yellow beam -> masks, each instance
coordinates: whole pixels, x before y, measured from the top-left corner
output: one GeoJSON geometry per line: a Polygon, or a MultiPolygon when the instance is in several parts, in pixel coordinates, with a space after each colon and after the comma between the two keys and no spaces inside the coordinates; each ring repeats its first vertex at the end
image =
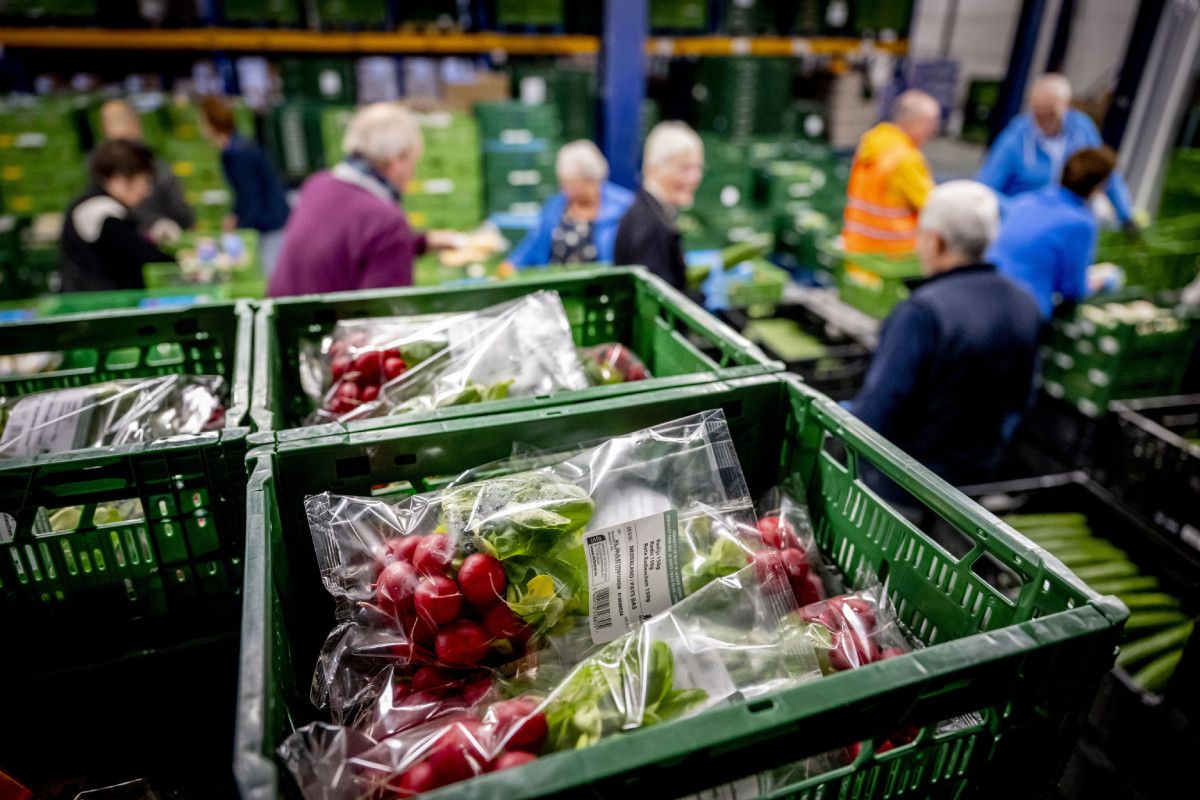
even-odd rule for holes
{"type": "Polygon", "coordinates": [[[809,38],[787,37],[737,37],[701,36],[697,37],[652,37],[646,41],[646,54],[665,56],[719,56],[742,55],[773,56],[793,56],[812,55],[849,56],[866,53],[872,50],[894,54],[903,54],[907,49],[907,41],[902,39],[890,42],[871,42],[849,37],[825,37],[809,38]]]}
{"type": "Polygon", "coordinates": [[[0,28],[0,45],[19,48],[79,49],[196,50],[220,50],[266,52],[425,53],[486,53],[499,50],[520,55],[591,54],[599,51],[598,37],[576,35],[545,36],[487,33],[457,33],[363,32],[359,33],[215,28],[165,30],[85,28],[0,28]]]}

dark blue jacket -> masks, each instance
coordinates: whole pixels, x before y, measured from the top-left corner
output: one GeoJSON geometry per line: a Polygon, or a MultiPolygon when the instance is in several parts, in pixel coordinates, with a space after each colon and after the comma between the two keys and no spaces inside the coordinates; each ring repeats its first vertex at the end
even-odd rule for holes
{"type": "MultiPolygon", "coordinates": [[[[552,234],[567,209],[566,196],[560,193],[548,199],[543,207],[537,227],[530,231],[508,256],[508,260],[516,267],[541,266],[549,264],[551,256],[552,234]]],[[[614,244],[619,222],[633,201],[634,193],[613,183],[605,182],[602,186],[599,212],[593,228],[593,240],[597,250],[597,262],[610,264],[613,260],[614,244]]]]}
{"type": "Polygon", "coordinates": [[[1094,259],[1099,223],[1084,199],[1062,186],[1054,185],[1020,196],[1012,202],[989,252],[988,260],[996,264],[1001,273],[1021,283],[1034,295],[1044,318],[1049,318],[1053,312],[1055,295],[1062,301],[1078,301],[1087,294],[1087,269],[1094,259]]]}
{"type": "Polygon", "coordinates": [[[233,212],[236,216],[238,227],[254,229],[263,233],[282,229],[288,219],[289,211],[281,182],[263,154],[254,144],[235,133],[221,153],[221,161],[224,174],[233,192],[233,212]]]}
{"type": "Polygon", "coordinates": [[[955,269],[927,280],[891,313],[882,326],[878,348],[862,389],[850,407],[857,416],[896,445],[952,484],[961,485],[990,480],[1004,448],[1006,423],[1024,410],[1030,393],[1042,319],[1032,295],[986,264],[955,269]]]}

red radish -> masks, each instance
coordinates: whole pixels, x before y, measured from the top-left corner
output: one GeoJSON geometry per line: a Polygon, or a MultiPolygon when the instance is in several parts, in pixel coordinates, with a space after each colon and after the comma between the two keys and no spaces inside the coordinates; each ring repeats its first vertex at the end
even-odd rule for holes
{"type": "Polygon", "coordinates": [[[458,620],[445,626],[437,633],[435,641],[435,651],[440,662],[449,666],[472,667],[479,663],[488,652],[490,641],[484,629],[476,623],[464,620],[458,620]]]}
{"type": "Polygon", "coordinates": [[[431,534],[423,537],[420,543],[416,546],[413,556],[413,564],[421,574],[444,574],[453,559],[454,551],[454,544],[448,535],[442,534],[431,534]]]}
{"type": "Polygon", "coordinates": [[[480,701],[491,691],[493,684],[491,679],[487,677],[483,677],[467,684],[463,688],[462,693],[462,697],[465,703],[472,706],[480,701]]]}
{"type": "Polygon", "coordinates": [[[344,354],[348,346],[346,342],[342,340],[335,340],[330,343],[327,350],[327,354],[331,360],[344,354]]]}
{"type": "Polygon", "coordinates": [[[415,570],[407,562],[393,561],[381,571],[376,584],[376,603],[384,611],[394,616],[398,612],[411,608],[419,579],[415,570]]]}
{"type": "Polygon", "coordinates": [[[359,373],[362,380],[366,383],[374,383],[378,381],[382,364],[381,353],[376,350],[368,350],[357,355],[353,362],[353,370],[359,373]]]}
{"type": "Polygon", "coordinates": [[[784,568],[790,578],[794,577],[798,578],[807,576],[810,568],[805,552],[797,548],[790,547],[780,551],[780,557],[784,568]]]}
{"type": "Polygon", "coordinates": [[[397,789],[398,797],[414,797],[420,794],[434,790],[446,784],[439,779],[433,766],[426,761],[410,767],[400,777],[397,789]]]}
{"type": "Polygon", "coordinates": [[[876,748],[876,754],[880,754],[885,753],[889,751],[895,747],[891,741],[892,740],[886,740],[876,748]]]}
{"type": "Polygon", "coordinates": [[[907,654],[903,649],[896,647],[889,647],[891,648],[886,648],[881,651],[879,660],[886,660],[907,654]]]}
{"type": "Polygon", "coordinates": [[[399,539],[396,552],[400,559],[412,563],[416,549],[421,542],[422,537],[414,535],[408,535],[399,539]]]}
{"type": "Polygon", "coordinates": [[[379,387],[375,385],[367,385],[362,388],[360,394],[360,400],[365,403],[374,401],[378,398],[379,392],[379,387]]]}
{"type": "Polygon", "coordinates": [[[448,577],[434,575],[421,578],[413,597],[415,612],[424,620],[435,625],[441,625],[451,621],[458,617],[462,604],[458,585],[448,577]]]}
{"type": "Polygon", "coordinates": [[[769,547],[780,550],[789,547],[799,548],[800,544],[791,524],[776,515],[769,515],[758,520],[757,527],[764,544],[769,547]]]}
{"type": "Polygon", "coordinates": [[[529,628],[510,608],[506,603],[498,603],[486,612],[482,620],[485,629],[490,637],[495,640],[504,639],[523,641],[528,637],[529,628]]]}
{"type": "Polygon", "coordinates": [[[539,711],[536,703],[526,698],[514,698],[494,705],[491,710],[496,720],[496,729],[500,743],[511,749],[533,752],[540,750],[545,740],[548,729],[545,714],[539,711]]]}
{"type": "Polygon", "coordinates": [[[639,381],[647,378],[647,373],[644,367],[638,364],[633,364],[628,369],[625,376],[627,381],[639,381]]]}
{"type": "Polygon", "coordinates": [[[359,388],[357,384],[348,380],[344,380],[339,386],[337,390],[337,395],[340,400],[348,402],[352,402],[357,400],[359,396],[359,388]]]}
{"type": "Polygon", "coordinates": [[[355,407],[353,403],[344,400],[340,398],[335,398],[328,404],[328,411],[332,414],[339,417],[352,411],[355,407]]]}
{"type": "Polygon", "coordinates": [[[351,366],[352,360],[345,356],[334,358],[331,363],[331,376],[334,381],[341,379],[351,366]]]}
{"type": "Polygon", "coordinates": [[[430,692],[445,687],[454,682],[455,678],[448,672],[439,668],[431,666],[424,666],[415,671],[412,678],[412,691],[417,692],[430,692]]]}
{"type": "Polygon", "coordinates": [[[760,583],[764,583],[776,576],[781,578],[786,576],[779,551],[775,550],[766,550],[754,553],[750,558],[755,565],[756,578],[760,583]]]}
{"type": "Polygon", "coordinates": [[[400,376],[408,368],[403,359],[397,356],[386,357],[382,365],[383,376],[386,381],[392,380],[400,376]]]}
{"type": "Polygon", "coordinates": [[[531,762],[537,760],[537,756],[530,753],[517,751],[502,753],[495,763],[494,770],[497,771],[520,766],[531,762]]]}
{"type": "Polygon", "coordinates": [[[507,578],[502,564],[492,556],[482,553],[474,553],[466,557],[458,571],[457,580],[464,597],[474,605],[481,608],[488,607],[504,597],[504,593],[507,586],[507,578]]]}
{"type": "Polygon", "coordinates": [[[846,637],[835,632],[832,640],[833,646],[829,653],[830,666],[837,671],[844,671],[853,669],[859,666],[858,662],[858,654],[853,645],[846,641],[846,637]]]}
{"type": "Polygon", "coordinates": [[[801,577],[789,577],[789,583],[796,598],[798,605],[805,606],[819,602],[823,599],[823,588],[819,580],[811,573],[801,577]]]}
{"type": "Polygon", "coordinates": [[[845,749],[849,757],[849,761],[854,761],[858,756],[861,750],[861,743],[856,742],[847,746],[845,749]]]}
{"type": "Polygon", "coordinates": [[[462,717],[455,720],[446,731],[442,733],[430,749],[425,762],[431,765],[439,779],[447,783],[466,779],[489,770],[491,765],[481,738],[481,723],[468,717],[462,717]]]}

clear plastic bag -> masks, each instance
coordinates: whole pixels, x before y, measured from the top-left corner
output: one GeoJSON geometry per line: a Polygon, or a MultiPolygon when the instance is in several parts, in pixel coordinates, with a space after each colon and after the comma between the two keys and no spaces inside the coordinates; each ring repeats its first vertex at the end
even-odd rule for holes
{"type": "Polygon", "coordinates": [[[631,349],[619,343],[606,343],[578,349],[579,355],[589,382],[593,386],[639,381],[651,377],[643,362],[631,349]]]}
{"type": "Polygon", "coordinates": [[[404,317],[343,320],[321,341],[320,356],[302,356],[301,382],[318,407],[307,424],[404,414],[509,397],[533,396],[586,388],[589,384],[575,352],[570,326],[557,292],[540,291],[475,312],[404,317]]]}
{"type": "Polygon", "coordinates": [[[801,608],[798,614],[805,624],[805,635],[820,659],[823,675],[849,670],[905,654],[914,648],[904,636],[887,599],[883,586],[876,587],[830,598],[801,608]]]}
{"type": "Polygon", "coordinates": [[[437,666],[461,677],[480,667],[493,668],[554,642],[561,662],[572,663],[713,581],[745,567],[762,547],[753,509],[722,412],[714,410],[616,438],[540,468],[453,485],[444,490],[393,500],[324,494],[308,498],[307,511],[324,585],[338,600],[340,620],[393,633],[391,649],[371,648],[374,658],[359,652],[370,637],[338,628],[327,641],[313,685],[313,702],[366,701],[374,684],[373,664],[391,669],[400,680],[425,666],[437,666]],[[354,672],[351,689],[328,690],[340,669],[354,672]]]}
{"type": "Polygon", "coordinates": [[[0,402],[3,432],[0,436],[0,457],[28,456],[86,448],[150,442],[178,435],[193,435],[221,428],[225,419],[222,398],[225,382],[218,376],[168,375],[154,378],[119,380],[72,388],[40,392],[0,402]]]}
{"type": "Polygon", "coordinates": [[[719,704],[747,700],[820,677],[819,665],[804,632],[786,575],[776,561],[758,561],[736,573],[716,579],[668,610],[648,619],[571,668],[541,652],[529,658],[520,679],[505,688],[528,687],[515,696],[482,704],[468,713],[451,713],[384,738],[323,724],[307,725],[286,740],[280,751],[307,799],[332,800],[347,798],[409,796],[491,771],[519,766],[547,753],[586,747],[623,732],[690,716],[719,704]]]}

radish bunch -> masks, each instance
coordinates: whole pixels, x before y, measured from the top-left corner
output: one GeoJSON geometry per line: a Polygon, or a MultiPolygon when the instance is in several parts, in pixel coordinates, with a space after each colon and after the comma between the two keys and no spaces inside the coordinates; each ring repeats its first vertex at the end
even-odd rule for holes
{"type": "Polygon", "coordinates": [[[803,607],[798,613],[801,619],[807,626],[806,637],[816,650],[823,674],[853,669],[904,654],[910,650],[889,614],[881,610],[871,591],[838,596],[803,607]]]}
{"type": "Polygon", "coordinates": [[[399,377],[409,368],[399,348],[381,348],[368,345],[368,334],[364,331],[359,331],[347,338],[333,341],[328,347],[331,387],[325,394],[323,409],[338,418],[352,413],[364,405],[377,402],[383,385],[399,377]]]}

